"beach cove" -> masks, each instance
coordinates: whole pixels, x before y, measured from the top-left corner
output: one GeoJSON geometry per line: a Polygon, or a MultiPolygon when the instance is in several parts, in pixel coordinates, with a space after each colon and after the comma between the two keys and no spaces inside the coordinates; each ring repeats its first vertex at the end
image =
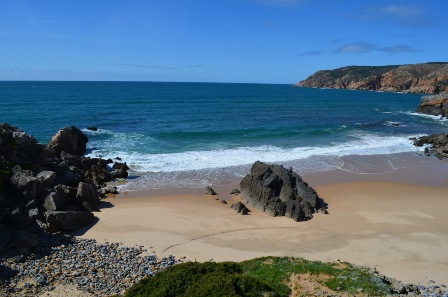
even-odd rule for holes
{"type": "Polygon", "coordinates": [[[228,207],[239,198],[229,194],[236,184],[214,187],[220,198],[229,202],[223,206],[215,196],[205,195],[202,189],[168,189],[121,193],[117,197],[106,199],[114,206],[98,212],[99,221],[80,236],[100,241],[121,242],[127,245],[150,245],[150,251],[159,256],[172,255],[194,261],[238,261],[263,256],[291,256],[324,261],[344,261],[377,269],[381,273],[398,279],[406,283],[429,284],[433,281],[439,284],[445,284],[448,273],[448,258],[445,252],[448,242],[448,219],[444,213],[448,203],[446,194],[448,189],[448,169],[446,161],[421,157],[406,167],[389,173],[377,174],[355,174],[340,170],[310,174],[302,176],[328,204],[329,214],[316,214],[312,220],[305,222],[296,222],[284,217],[271,217],[254,209],[248,216],[239,215],[228,207]]]}

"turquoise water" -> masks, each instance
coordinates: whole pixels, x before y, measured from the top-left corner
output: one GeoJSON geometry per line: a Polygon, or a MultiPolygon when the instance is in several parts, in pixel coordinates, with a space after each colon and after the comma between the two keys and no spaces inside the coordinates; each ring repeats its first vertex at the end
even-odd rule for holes
{"type": "Polygon", "coordinates": [[[350,155],[389,155],[418,151],[407,138],[419,135],[447,131],[448,123],[436,117],[418,115],[414,112],[420,100],[420,95],[357,91],[298,88],[288,85],[196,83],[116,82],[0,82],[0,122],[8,122],[35,136],[40,142],[47,142],[56,131],[64,126],[73,125],[83,129],[89,138],[88,155],[114,158],[118,155],[131,166],[134,175],[145,175],[147,183],[159,186],[168,180],[185,181],[187,185],[210,183],[213,178],[220,180],[243,174],[249,164],[257,160],[289,164],[303,172],[326,170],[339,166],[340,157],[350,155]],[[100,131],[92,132],[84,129],[91,124],[98,127],[100,131]]]}

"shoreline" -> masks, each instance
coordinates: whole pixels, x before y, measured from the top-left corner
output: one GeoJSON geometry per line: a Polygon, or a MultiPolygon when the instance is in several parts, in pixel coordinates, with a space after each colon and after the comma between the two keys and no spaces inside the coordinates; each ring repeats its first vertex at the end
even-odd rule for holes
{"type": "Polygon", "coordinates": [[[248,216],[241,216],[229,208],[232,203],[238,201],[238,197],[228,194],[238,184],[213,185],[219,196],[203,195],[203,188],[177,188],[126,192],[104,200],[111,205],[95,215],[100,219],[93,227],[76,234],[82,238],[95,239],[99,242],[121,242],[127,246],[144,245],[150,253],[160,257],[171,255],[193,261],[238,261],[263,256],[295,256],[312,260],[331,261],[340,260],[377,269],[380,273],[400,280],[406,283],[427,284],[432,280],[442,285],[448,274],[448,257],[445,252],[448,242],[448,220],[443,210],[448,207],[446,196],[448,188],[448,162],[426,158],[420,158],[415,162],[403,165],[393,172],[377,174],[354,174],[340,169],[302,175],[303,179],[311,185],[329,206],[329,215],[318,214],[310,221],[297,223],[284,217],[271,217],[254,209],[248,216]],[[225,200],[229,203],[224,205],[218,200],[225,200]]]}

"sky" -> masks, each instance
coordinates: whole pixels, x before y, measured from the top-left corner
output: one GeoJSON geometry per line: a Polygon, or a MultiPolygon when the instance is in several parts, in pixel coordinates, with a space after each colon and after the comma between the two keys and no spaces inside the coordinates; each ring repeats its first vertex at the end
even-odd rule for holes
{"type": "Polygon", "coordinates": [[[352,65],[390,65],[448,61],[448,22],[444,16],[448,10],[448,0],[408,0],[404,1],[380,0],[152,0],[0,0],[0,80],[155,81],[194,82],[218,82],[292,84],[304,79],[318,70],[331,69],[352,65]]]}

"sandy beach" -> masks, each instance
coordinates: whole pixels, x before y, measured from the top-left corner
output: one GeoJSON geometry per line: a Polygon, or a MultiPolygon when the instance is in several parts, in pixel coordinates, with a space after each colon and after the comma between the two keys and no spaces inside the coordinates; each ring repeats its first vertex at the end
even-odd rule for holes
{"type": "Polygon", "coordinates": [[[268,255],[301,257],[312,260],[333,261],[339,260],[376,268],[379,272],[407,283],[428,284],[431,279],[439,284],[446,284],[448,272],[448,217],[445,212],[448,207],[448,163],[444,161],[423,159],[404,168],[385,174],[352,174],[342,170],[324,172],[303,176],[304,180],[311,184],[328,205],[329,214],[316,214],[312,220],[298,223],[283,217],[272,217],[255,210],[245,216],[235,213],[229,206],[240,197],[230,195],[230,190],[239,185],[215,186],[218,196],[204,195],[202,189],[173,189],[123,193],[105,200],[104,207],[97,215],[99,220],[94,226],[81,232],[78,237],[95,239],[101,242],[121,242],[127,246],[142,245],[159,256],[174,255],[178,258],[184,257],[193,261],[238,261],[268,255]],[[229,204],[221,204],[220,200],[226,200],[229,204]]]}

